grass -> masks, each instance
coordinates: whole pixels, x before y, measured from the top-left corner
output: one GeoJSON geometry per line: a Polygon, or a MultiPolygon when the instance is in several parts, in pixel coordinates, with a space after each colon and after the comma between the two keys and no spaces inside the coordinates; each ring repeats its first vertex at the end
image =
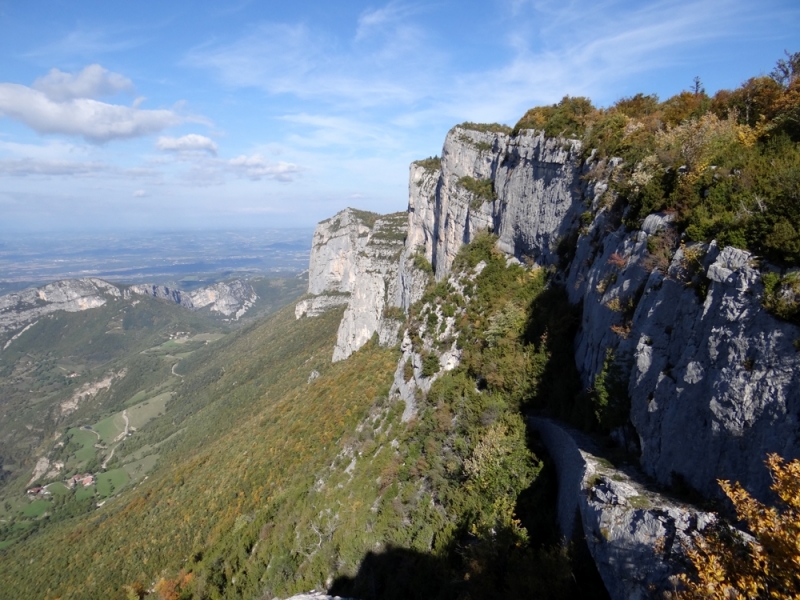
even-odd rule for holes
{"type": "Polygon", "coordinates": [[[147,456],[141,459],[127,463],[122,467],[126,472],[132,481],[137,481],[142,478],[150,472],[156,464],[160,455],[156,453],[147,456]]]}
{"type": "Polygon", "coordinates": [[[0,541],[0,550],[7,548],[9,546],[14,543],[14,540],[6,540],[4,541],[0,541]]]}
{"type": "Polygon", "coordinates": [[[47,511],[50,506],[50,502],[46,500],[40,499],[36,499],[23,510],[23,515],[27,517],[39,517],[47,511]]]}
{"type": "Polygon", "coordinates": [[[76,488],[75,495],[75,500],[80,500],[94,497],[95,493],[95,486],[93,485],[85,487],[79,484],[76,488]]]}
{"type": "Polygon", "coordinates": [[[185,428],[182,428],[168,436],[168,437],[154,444],[146,444],[127,455],[123,458],[123,463],[138,461],[153,454],[157,454],[157,450],[163,445],[175,439],[179,435],[185,432],[185,428]]]}
{"type": "Polygon", "coordinates": [[[50,493],[56,496],[65,495],[69,494],[69,489],[66,485],[61,482],[55,482],[48,485],[47,488],[50,493]]]}
{"type": "MultiPolygon", "coordinates": [[[[127,410],[130,426],[138,429],[157,416],[164,412],[166,404],[171,397],[171,392],[165,392],[130,407],[127,410]]],[[[118,436],[125,431],[125,420],[122,412],[118,412],[100,421],[93,427],[100,435],[103,443],[109,444],[118,436]]]]}
{"type": "Polygon", "coordinates": [[[97,479],[96,488],[97,494],[102,497],[107,497],[112,495],[123,487],[130,479],[128,472],[123,468],[117,468],[98,475],[97,479]]]}
{"type": "Polygon", "coordinates": [[[628,498],[629,503],[633,508],[640,509],[645,509],[650,508],[651,504],[650,500],[646,496],[640,495],[636,495],[628,498]]]}
{"type": "Polygon", "coordinates": [[[131,481],[137,481],[144,477],[147,473],[151,471],[157,462],[159,457],[158,453],[148,455],[141,459],[126,463],[122,468],[127,474],[131,481]]]}
{"type": "Polygon", "coordinates": [[[125,403],[126,406],[134,405],[146,399],[147,397],[147,393],[145,390],[141,390],[138,392],[125,403]]]}
{"type": "Polygon", "coordinates": [[[116,413],[100,421],[93,427],[100,435],[102,442],[106,444],[111,443],[118,435],[124,431],[125,427],[125,422],[122,413],[116,413]]]}
{"type": "Polygon", "coordinates": [[[171,392],[165,392],[148,400],[128,409],[129,425],[138,429],[157,416],[165,411],[166,404],[170,400],[172,396],[171,392]]]}
{"type": "Polygon", "coordinates": [[[225,334],[219,333],[203,333],[195,335],[190,339],[193,341],[214,342],[219,340],[226,336],[225,334]]]}
{"type": "Polygon", "coordinates": [[[426,159],[416,161],[415,160],[413,164],[420,166],[428,172],[431,173],[438,171],[441,167],[441,160],[438,156],[434,156],[426,159]]]}
{"type": "Polygon", "coordinates": [[[473,199],[470,203],[470,206],[473,210],[479,208],[483,202],[490,202],[497,198],[494,188],[494,184],[491,179],[479,180],[466,176],[459,179],[458,183],[473,195],[473,199]]]}
{"type": "Polygon", "coordinates": [[[84,462],[93,459],[95,456],[95,451],[94,444],[98,442],[98,439],[94,432],[78,428],[74,428],[69,431],[70,435],[70,441],[83,446],[73,454],[78,462],[84,462]]]}

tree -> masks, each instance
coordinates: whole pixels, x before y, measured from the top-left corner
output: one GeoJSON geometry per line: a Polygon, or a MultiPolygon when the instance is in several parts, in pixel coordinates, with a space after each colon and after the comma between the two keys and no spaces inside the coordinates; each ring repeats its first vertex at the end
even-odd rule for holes
{"type": "Polygon", "coordinates": [[[692,90],[695,96],[700,96],[701,94],[705,94],[705,90],[702,84],[702,82],[699,76],[695,76],[693,80],[693,88],[692,90]]]}
{"type": "Polygon", "coordinates": [[[784,87],[787,88],[795,81],[800,74],[800,52],[791,53],[784,51],[787,59],[778,59],[776,66],[770,74],[771,78],[784,87]]]}
{"type": "Polygon", "coordinates": [[[696,572],[695,576],[681,575],[685,588],[678,597],[689,599],[709,598],[727,600],[742,598],[757,599],[800,598],[800,460],[793,460],[787,464],[776,454],[770,454],[766,462],[774,482],[771,488],[781,500],[782,507],[768,507],[752,497],[738,483],[732,484],[728,481],[719,481],[720,486],[733,503],[738,518],[746,524],[753,536],[747,536],[724,524],[720,524],[695,537],[695,547],[687,551],[696,572]]]}

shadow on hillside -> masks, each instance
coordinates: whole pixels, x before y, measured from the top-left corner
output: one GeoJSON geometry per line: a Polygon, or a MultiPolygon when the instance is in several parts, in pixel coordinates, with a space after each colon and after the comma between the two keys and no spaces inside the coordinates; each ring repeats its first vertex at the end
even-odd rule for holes
{"type": "Polygon", "coordinates": [[[584,540],[576,539],[570,545],[568,554],[562,550],[556,523],[557,481],[555,469],[536,435],[528,434],[528,445],[544,463],[543,469],[533,484],[519,495],[515,513],[530,535],[531,547],[517,548],[506,531],[498,530],[492,540],[481,540],[463,531],[441,557],[400,547],[390,547],[383,551],[366,553],[355,577],[340,577],[330,586],[329,594],[362,600],[460,599],[472,598],[505,600],[541,598],[551,600],[576,598],[606,600],[608,596],[584,540]]]}
{"type": "Polygon", "coordinates": [[[433,556],[407,549],[391,547],[380,553],[370,552],[365,556],[355,577],[339,577],[329,590],[329,594],[362,600],[404,600],[456,597],[452,593],[446,594],[448,586],[441,576],[448,570],[444,561],[433,556]]]}

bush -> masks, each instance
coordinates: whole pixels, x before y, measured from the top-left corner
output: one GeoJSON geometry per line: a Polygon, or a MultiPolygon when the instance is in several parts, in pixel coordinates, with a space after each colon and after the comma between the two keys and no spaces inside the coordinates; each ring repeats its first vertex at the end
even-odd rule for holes
{"type": "Polygon", "coordinates": [[[470,203],[470,209],[478,209],[483,202],[491,202],[497,198],[494,187],[494,183],[492,179],[479,180],[466,176],[459,179],[458,183],[473,195],[474,199],[470,203]]]}
{"type": "Polygon", "coordinates": [[[720,524],[695,537],[695,548],[689,548],[687,553],[695,572],[692,576],[682,575],[681,579],[686,589],[677,595],[681,598],[691,599],[712,598],[747,598],[751,599],[794,598],[800,597],[800,546],[797,541],[800,536],[800,460],[794,460],[787,464],[777,454],[770,454],[766,462],[774,482],[772,488],[781,501],[781,508],[768,507],[753,498],[740,485],[720,480],[719,484],[735,507],[737,518],[745,524],[754,537],[749,539],[724,524],[720,524]]]}
{"type": "Polygon", "coordinates": [[[426,159],[419,160],[414,162],[413,164],[420,166],[428,172],[431,173],[441,170],[441,160],[439,156],[434,156],[426,159]]]}
{"type": "Polygon", "coordinates": [[[584,97],[575,97],[565,96],[559,103],[551,106],[537,107],[530,109],[514,127],[513,132],[515,134],[524,129],[543,130],[547,137],[582,137],[590,121],[596,110],[589,99],[584,97]]]}

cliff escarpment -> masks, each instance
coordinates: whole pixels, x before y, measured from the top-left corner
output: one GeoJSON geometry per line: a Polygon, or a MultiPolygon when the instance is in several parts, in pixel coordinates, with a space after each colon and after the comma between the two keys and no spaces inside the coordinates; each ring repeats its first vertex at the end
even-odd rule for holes
{"type": "Polygon", "coordinates": [[[581,152],[580,143],[526,130],[515,136],[503,131],[480,131],[459,126],[448,132],[440,160],[421,161],[410,166],[407,228],[397,225],[393,251],[378,253],[373,230],[347,210],[336,217],[337,235],[324,221],[315,235],[308,292],[350,294],[334,359],[345,358],[385,326],[381,317],[389,307],[407,308],[421,297],[428,279],[424,264],[429,262],[437,281],[446,279],[458,249],[488,229],[498,235],[497,247],[511,257],[534,264],[556,265],[571,303],[583,309],[575,344],[575,360],[585,389],[593,387],[611,359],[627,390],[630,418],[614,424],[631,449],[640,453],[643,470],[663,484],[684,483],[708,497],[719,495],[718,478],[738,480],[759,497],[769,498],[770,479],[762,464],[768,451],[791,457],[800,456],[800,354],[794,349],[800,328],[775,317],[763,307],[764,287],[761,273],[748,252],[714,243],[685,243],[659,268],[660,243],[674,232],[671,214],[655,213],[644,219],[640,229],[628,228],[605,199],[608,177],[585,177],[598,163],[581,152]]]}
{"type": "MultiPolygon", "coordinates": [[[[377,333],[385,345],[402,341],[392,394],[405,402],[404,421],[414,416],[420,394],[426,395],[438,377],[457,366],[463,354],[454,325],[462,313],[435,302],[425,293],[435,282],[453,296],[463,296],[470,281],[450,276],[457,253],[479,235],[490,231],[510,264],[549,269],[549,286],[561,288],[579,317],[573,357],[584,396],[594,397],[598,425],[627,452],[638,457],[642,472],[664,489],[690,491],[707,499],[722,499],[718,479],[738,480],[754,497],[774,501],[764,460],[772,451],[788,459],[800,457],[800,327],[767,309],[769,288],[780,270],[750,253],[720,241],[693,241],[677,228],[675,211],[652,212],[635,221],[617,197],[613,182],[622,159],[600,159],[577,140],[545,136],[543,132],[466,124],[448,132],[440,157],[411,164],[407,224],[397,215],[366,220],[350,209],[319,225],[312,254],[309,294],[318,294],[298,306],[298,315],[313,305],[348,303],[332,360],[343,360],[377,333]],[[400,313],[415,305],[437,327],[422,325],[398,332],[400,313]],[[392,244],[374,240],[387,218],[397,223],[392,244]]],[[[695,528],[698,516],[655,494],[648,502],[649,510],[600,501],[581,504],[585,523],[646,518],[668,529],[695,528]]],[[[622,527],[613,537],[590,548],[607,582],[623,577],[613,559],[639,535],[622,527]]],[[[657,563],[662,588],[675,571],[664,556],[652,556],[657,563]]],[[[646,580],[612,596],[639,597],[653,581],[646,580]]],[[[585,465],[575,481],[587,495],[591,486],[585,465]]]]}

